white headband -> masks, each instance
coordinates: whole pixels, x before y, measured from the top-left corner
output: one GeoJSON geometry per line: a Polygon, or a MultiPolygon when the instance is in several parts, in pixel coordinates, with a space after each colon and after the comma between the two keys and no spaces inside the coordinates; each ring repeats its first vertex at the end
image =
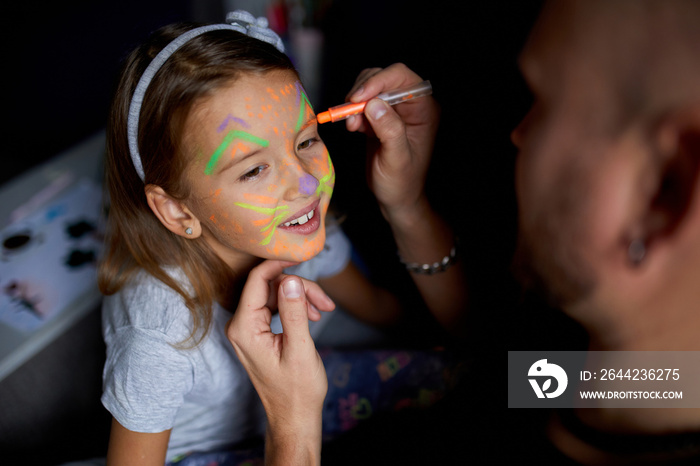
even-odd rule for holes
{"type": "Polygon", "coordinates": [[[141,107],[147,89],[154,76],[171,55],[191,39],[210,31],[228,29],[237,31],[275,46],[280,52],[284,53],[284,46],[280,37],[273,31],[269,29],[267,19],[263,17],[256,18],[244,10],[237,10],[227,15],[226,20],[227,24],[218,24],[199,27],[182,34],[171,42],[158,53],[145,70],[136,87],[130,104],[127,125],[127,134],[131,158],[135,169],[141,180],[145,182],[145,175],[138,147],[138,130],[141,107]]]}

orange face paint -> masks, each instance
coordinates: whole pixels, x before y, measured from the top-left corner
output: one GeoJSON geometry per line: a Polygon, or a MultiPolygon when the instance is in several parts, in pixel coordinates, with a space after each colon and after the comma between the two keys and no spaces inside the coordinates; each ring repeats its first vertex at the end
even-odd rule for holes
{"type": "Polygon", "coordinates": [[[207,236],[207,241],[221,258],[233,268],[246,256],[300,261],[310,259],[323,249],[325,241],[325,217],[335,179],[327,150],[316,130],[316,117],[303,89],[293,73],[267,75],[264,83],[254,76],[244,74],[231,85],[218,90],[214,98],[202,101],[202,112],[188,131],[192,146],[203,153],[214,154],[196,159],[197,175],[192,177],[192,197],[197,199],[194,209],[212,234],[207,236]],[[210,166],[211,175],[203,173],[210,166]],[[305,216],[308,220],[295,222],[305,216]]]}
{"type": "MultiPolygon", "coordinates": [[[[432,87],[429,81],[424,81],[412,86],[391,91],[377,95],[376,98],[386,101],[390,105],[394,105],[420,97],[432,94],[432,87]]],[[[358,114],[363,112],[368,101],[357,103],[348,103],[330,108],[327,112],[322,112],[317,115],[317,120],[319,124],[341,121],[353,115],[358,114]]]]}

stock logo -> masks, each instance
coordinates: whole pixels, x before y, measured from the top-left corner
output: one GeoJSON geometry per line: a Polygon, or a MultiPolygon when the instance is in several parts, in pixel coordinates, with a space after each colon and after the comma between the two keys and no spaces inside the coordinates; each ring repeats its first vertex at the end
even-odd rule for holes
{"type": "Polygon", "coordinates": [[[565,390],[568,383],[568,378],[566,372],[559,366],[555,364],[547,362],[547,359],[542,359],[535,362],[530,368],[528,372],[529,381],[538,398],[555,398],[561,395],[565,390]],[[556,388],[551,391],[553,378],[556,382],[556,388]]]}

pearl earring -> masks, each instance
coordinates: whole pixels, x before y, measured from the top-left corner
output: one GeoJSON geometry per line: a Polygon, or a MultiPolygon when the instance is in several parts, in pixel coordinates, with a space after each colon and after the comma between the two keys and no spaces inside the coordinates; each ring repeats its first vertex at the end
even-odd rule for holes
{"type": "Polygon", "coordinates": [[[187,227],[185,231],[186,234],[188,235],[192,235],[193,233],[193,231],[191,227],[187,227]]]}
{"type": "Polygon", "coordinates": [[[646,252],[646,246],[642,240],[637,239],[631,241],[628,247],[628,257],[631,263],[635,266],[639,266],[645,258],[646,252]]]}

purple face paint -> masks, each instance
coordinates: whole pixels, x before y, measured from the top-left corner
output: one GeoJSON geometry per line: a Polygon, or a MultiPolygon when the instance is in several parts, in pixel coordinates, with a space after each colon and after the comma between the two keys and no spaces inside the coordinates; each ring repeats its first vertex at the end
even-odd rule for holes
{"type": "Polygon", "coordinates": [[[307,174],[299,179],[299,190],[302,194],[309,195],[314,194],[319,184],[318,180],[310,174],[307,174]]]}
{"type": "Polygon", "coordinates": [[[298,107],[300,103],[302,94],[306,94],[300,82],[296,81],[294,84],[296,89],[296,106],[298,107]]]}
{"type": "Polygon", "coordinates": [[[227,126],[230,122],[234,122],[239,124],[245,128],[250,128],[250,125],[248,123],[241,119],[233,116],[229,114],[224,120],[219,127],[218,126],[217,132],[222,132],[227,126]]]}

